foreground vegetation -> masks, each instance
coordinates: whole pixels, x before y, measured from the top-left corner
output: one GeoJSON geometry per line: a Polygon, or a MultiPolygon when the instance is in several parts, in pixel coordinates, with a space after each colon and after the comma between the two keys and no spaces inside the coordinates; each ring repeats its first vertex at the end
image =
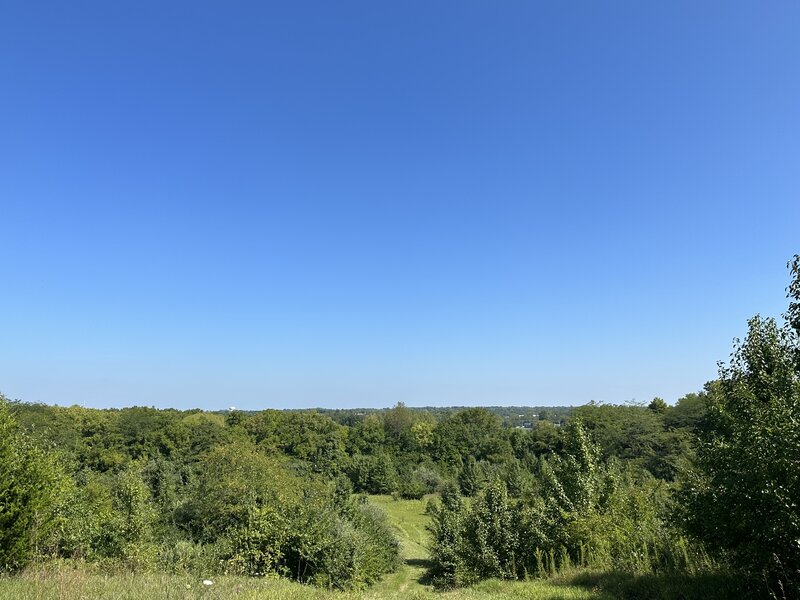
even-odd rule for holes
{"type": "Polygon", "coordinates": [[[0,572],[0,593],[10,597],[147,597],[151,585],[153,597],[383,597],[435,597],[705,598],[746,596],[800,598],[800,279],[800,257],[794,257],[785,323],[755,317],[716,381],[670,406],[658,397],[647,405],[618,406],[589,404],[551,421],[523,413],[516,417],[527,426],[515,427],[513,417],[478,408],[455,411],[410,410],[401,404],[388,411],[339,411],[329,414],[304,411],[212,412],[148,409],[100,410],[52,407],[0,400],[0,572]]]}
{"type": "Polygon", "coordinates": [[[390,522],[400,541],[402,564],[398,570],[364,591],[337,591],[304,585],[278,578],[258,578],[227,575],[212,578],[212,585],[204,585],[200,578],[189,574],[135,573],[128,571],[110,572],[79,561],[60,561],[34,565],[15,577],[0,578],[0,598],[25,600],[102,598],[112,600],[137,600],[151,598],[184,600],[206,598],[226,599],[347,600],[539,600],[607,600],[631,598],[673,599],[699,597],[710,600],[736,597],[735,580],[718,576],[658,578],[639,578],[622,573],[587,572],[574,569],[567,573],[556,574],[546,580],[516,581],[489,579],[468,588],[442,592],[434,591],[429,575],[428,534],[429,517],[426,513],[427,500],[395,500],[388,496],[374,496],[370,501],[386,510],[390,522]]]}
{"type": "Polygon", "coordinates": [[[188,574],[134,573],[127,571],[110,573],[76,561],[56,562],[33,566],[16,577],[0,578],[0,598],[27,600],[56,598],[66,600],[90,598],[104,598],[116,600],[138,600],[142,598],[185,599],[201,598],[232,599],[338,600],[465,599],[551,599],[576,600],[613,597],[583,585],[570,585],[567,581],[518,583],[494,581],[487,581],[473,588],[441,594],[433,591],[426,578],[429,557],[427,550],[428,536],[426,528],[430,518],[425,514],[426,500],[395,500],[388,496],[375,496],[369,500],[385,510],[399,538],[403,563],[398,570],[365,591],[334,591],[300,584],[283,579],[234,576],[214,577],[212,585],[204,585],[200,578],[188,574]]]}
{"type": "Polygon", "coordinates": [[[402,591],[378,590],[338,592],[315,588],[285,580],[268,580],[236,576],[226,576],[215,579],[212,586],[204,586],[200,580],[186,576],[159,574],[122,574],[107,576],[67,568],[45,570],[25,574],[13,580],[0,580],[0,598],[11,600],[32,600],[49,599],[72,600],[100,598],[110,600],[136,600],[147,599],[182,600],[208,598],[220,600],[236,599],[283,600],[461,600],[583,600],[594,599],[611,600],[614,596],[567,583],[487,581],[472,588],[442,594],[428,590],[402,591]]]}

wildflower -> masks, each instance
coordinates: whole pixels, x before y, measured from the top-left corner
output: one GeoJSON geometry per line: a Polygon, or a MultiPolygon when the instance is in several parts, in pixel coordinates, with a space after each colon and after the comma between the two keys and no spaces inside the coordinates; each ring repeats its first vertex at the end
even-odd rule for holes
{"type": "Polygon", "coordinates": [[[206,586],[210,586],[213,585],[213,581],[208,579],[206,579],[202,581],[202,584],[206,586]]]}

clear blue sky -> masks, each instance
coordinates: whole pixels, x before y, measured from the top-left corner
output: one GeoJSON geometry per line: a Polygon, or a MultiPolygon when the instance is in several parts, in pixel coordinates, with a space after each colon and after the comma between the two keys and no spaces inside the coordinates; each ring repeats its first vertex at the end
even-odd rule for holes
{"type": "Polygon", "coordinates": [[[14,399],[89,406],[266,407],[513,404],[571,404],[677,398],[710,380],[753,314],[778,315],[785,309],[786,262],[800,245],[800,2],[640,2],[444,2],[25,2],[3,2],[0,14],[0,391],[14,399]]]}

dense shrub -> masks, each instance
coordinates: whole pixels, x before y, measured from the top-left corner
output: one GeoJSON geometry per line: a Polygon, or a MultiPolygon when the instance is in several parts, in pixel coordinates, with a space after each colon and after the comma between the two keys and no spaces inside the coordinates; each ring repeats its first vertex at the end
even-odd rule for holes
{"type": "Polygon", "coordinates": [[[398,544],[376,509],[343,497],[338,485],[327,483],[306,473],[302,476],[293,473],[291,465],[285,461],[266,456],[250,445],[217,447],[201,462],[189,501],[178,513],[179,521],[197,544],[217,544],[218,553],[227,569],[250,575],[278,574],[302,581],[330,587],[344,588],[364,586],[396,567],[399,553],[398,544]]]}
{"type": "Polygon", "coordinates": [[[55,455],[44,451],[35,445],[27,434],[20,431],[4,397],[0,396],[0,571],[12,571],[22,568],[37,554],[50,554],[54,549],[64,523],[64,516],[70,481],[66,476],[55,455]]]}
{"type": "Polygon", "coordinates": [[[58,541],[59,553],[63,556],[95,560],[135,570],[154,567],[158,553],[154,529],[158,516],[147,485],[142,475],[142,466],[138,463],[131,463],[117,472],[95,473],[91,472],[80,474],[77,485],[71,487],[68,505],[65,509],[65,523],[58,541]]]}
{"type": "Polygon", "coordinates": [[[439,587],[450,587],[486,578],[521,578],[534,575],[545,576],[575,565],[641,574],[648,573],[686,571],[705,559],[702,549],[689,543],[668,522],[671,513],[670,496],[665,482],[657,480],[645,470],[631,465],[623,468],[618,461],[602,462],[598,448],[592,441],[578,419],[568,426],[564,441],[564,453],[539,460],[539,492],[522,499],[510,497],[505,481],[493,479],[469,505],[460,499],[456,490],[448,490],[439,506],[433,509],[432,542],[433,574],[439,587]]]}
{"type": "Polygon", "coordinates": [[[455,587],[469,582],[471,578],[466,566],[463,556],[463,522],[465,514],[465,508],[457,487],[451,483],[442,490],[440,503],[429,503],[426,509],[432,517],[429,530],[432,535],[432,539],[430,551],[432,562],[430,574],[435,586],[446,589],[455,587]]]}
{"type": "Polygon", "coordinates": [[[464,522],[465,561],[476,578],[515,578],[517,574],[517,565],[521,566],[520,555],[519,508],[516,503],[509,499],[505,484],[497,479],[489,483],[479,498],[475,501],[466,515],[464,522]]]}
{"type": "Polygon", "coordinates": [[[413,468],[407,466],[399,475],[399,480],[398,489],[401,497],[409,499],[419,499],[427,495],[438,491],[443,483],[443,479],[434,469],[421,465],[413,468]]]}
{"type": "Polygon", "coordinates": [[[378,494],[390,494],[399,490],[400,483],[392,455],[382,451],[375,454],[366,455],[362,454],[357,454],[353,456],[347,469],[348,474],[356,491],[378,494]]]}

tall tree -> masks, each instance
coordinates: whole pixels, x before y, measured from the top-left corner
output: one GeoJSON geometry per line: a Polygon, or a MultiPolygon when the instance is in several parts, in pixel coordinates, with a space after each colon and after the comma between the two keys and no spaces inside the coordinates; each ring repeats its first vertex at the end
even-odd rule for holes
{"type": "Polygon", "coordinates": [[[773,319],[756,316],[749,320],[748,335],[743,342],[737,342],[729,365],[720,365],[720,381],[709,393],[708,430],[703,433],[703,443],[699,450],[699,471],[688,487],[689,511],[688,520],[692,530],[708,541],[710,545],[725,550],[738,567],[751,573],[756,580],[766,581],[774,594],[800,597],[800,433],[800,346],[798,342],[798,302],[800,298],[800,260],[796,256],[789,264],[793,279],[788,289],[791,302],[782,327],[773,319]]]}

